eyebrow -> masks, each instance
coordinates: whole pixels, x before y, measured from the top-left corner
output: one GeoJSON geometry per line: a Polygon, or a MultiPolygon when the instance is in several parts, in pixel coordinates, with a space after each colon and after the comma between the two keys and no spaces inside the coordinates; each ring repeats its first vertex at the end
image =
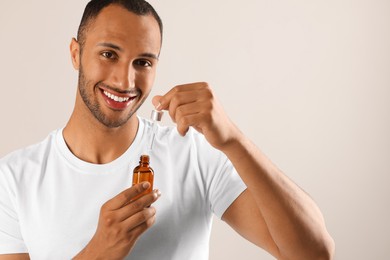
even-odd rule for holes
{"type": "Polygon", "coordinates": [[[107,47],[120,51],[122,51],[122,48],[112,43],[102,42],[104,43],[98,43],[97,46],[107,47]]]}
{"type": "Polygon", "coordinates": [[[139,56],[144,57],[146,57],[154,59],[159,60],[159,57],[156,55],[152,53],[143,53],[139,56]]]}
{"type": "MultiPolygon", "coordinates": [[[[118,51],[123,51],[123,49],[117,45],[113,44],[114,43],[103,42],[102,43],[98,43],[97,46],[108,47],[118,51]]],[[[143,53],[138,56],[152,58],[158,60],[159,60],[159,56],[152,53],[143,53]]]]}

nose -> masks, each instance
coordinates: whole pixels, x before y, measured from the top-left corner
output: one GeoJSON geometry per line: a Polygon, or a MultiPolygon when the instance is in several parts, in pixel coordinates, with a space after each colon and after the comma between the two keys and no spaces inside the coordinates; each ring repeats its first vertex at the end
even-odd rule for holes
{"type": "Polygon", "coordinates": [[[135,71],[133,67],[129,64],[122,63],[124,64],[118,64],[113,68],[112,75],[112,82],[115,87],[122,90],[128,90],[135,87],[135,71]]]}

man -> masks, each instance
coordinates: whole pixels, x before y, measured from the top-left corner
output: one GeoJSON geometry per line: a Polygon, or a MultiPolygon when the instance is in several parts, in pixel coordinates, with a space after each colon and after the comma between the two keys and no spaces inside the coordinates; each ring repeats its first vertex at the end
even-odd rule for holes
{"type": "Polygon", "coordinates": [[[72,39],[70,50],[73,65],[80,73],[74,110],[65,128],[54,132],[41,143],[10,154],[0,161],[0,259],[207,259],[211,219],[213,213],[225,221],[246,239],[263,248],[279,259],[332,259],[334,242],[327,232],[321,212],[310,198],[272,164],[239,130],[223,111],[207,83],[194,83],[177,86],[164,95],[154,97],[153,102],[157,110],[168,110],[177,128],[159,127],[151,155],[151,163],[156,172],[155,185],[158,189],[135,200],[131,200],[149,187],[150,183],[143,183],[130,187],[131,171],[140,155],[145,152],[150,136],[151,122],[136,116],[136,112],[151,91],[156,71],[162,40],[162,22],[152,7],[142,0],[92,0],[87,6],[80,25],[77,39],[72,39]]]}

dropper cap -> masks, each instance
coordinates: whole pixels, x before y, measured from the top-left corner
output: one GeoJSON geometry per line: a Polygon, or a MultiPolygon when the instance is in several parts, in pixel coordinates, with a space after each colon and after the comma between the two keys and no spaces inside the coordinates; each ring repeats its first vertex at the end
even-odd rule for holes
{"type": "Polygon", "coordinates": [[[162,120],[163,112],[164,111],[152,110],[151,117],[152,120],[155,121],[160,121],[162,120]]]}
{"type": "Polygon", "coordinates": [[[140,156],[140,164],[143,163],[149,163],[149,159],[150,161],[149,156],[149,155],[144,154],[140,156]]]}

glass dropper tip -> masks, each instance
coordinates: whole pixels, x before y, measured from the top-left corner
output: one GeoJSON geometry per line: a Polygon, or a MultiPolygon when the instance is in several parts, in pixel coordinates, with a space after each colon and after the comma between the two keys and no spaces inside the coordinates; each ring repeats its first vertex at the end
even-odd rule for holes
{"type": "Polygon", "coordinates": [[[153,147],[154,142],[157,131],[157,122],[159,122],[162,120],[163,112],[164,111],[152,110],[151,116],[152,124],[152,133],[149,148],[149,152],[151,152],[153,147]]]}
{"type": "Polygon", "coordinates": [[[162,120],[163,112],[164,111],[152,110],[151,115],[151,119],[152,121],[156,121],[160,122],[162,120]]]}

